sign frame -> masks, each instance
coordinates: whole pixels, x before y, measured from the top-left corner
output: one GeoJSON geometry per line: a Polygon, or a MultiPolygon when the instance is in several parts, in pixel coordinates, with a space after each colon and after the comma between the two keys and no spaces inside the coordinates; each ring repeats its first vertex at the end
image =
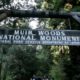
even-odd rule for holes
{"type": "Polygon", "coordinates": [[[0,29],[0,44],[8,44],[13,45],[11,44],[18,45],[78,45],[79,47],[80,43],[80,31],[78,30],[50,30],[42,29],[44,30],[40,29],[35,30],[27,29],[0,29]]]}

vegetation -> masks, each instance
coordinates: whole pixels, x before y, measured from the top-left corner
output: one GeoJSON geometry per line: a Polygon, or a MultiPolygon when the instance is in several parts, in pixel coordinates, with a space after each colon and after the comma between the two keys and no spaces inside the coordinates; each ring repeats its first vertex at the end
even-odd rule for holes
{"type": "MultiPolygon", "coordinates": [[[[38,77],[40,77],[47,76],[53,80],[80,80],[80,56],[79,51],[80,47],[78,46],[55,46],[37,45],[0,45],[0,80],[30,80],[33,75],[35,75],[38,77]]],[[[41,9],[45,11],[46,10],[52,10],[58,12],[64,12],[68,13],[72,11],[80,11],[80,0],[39,0],[41,1],[35,0],[37,4],[36,6],[32,6],[30,5],[29,9],[41,9]]],[[[39,25],[38,23],[39,28],[54,29],[74,29],[79,30],[80,28],[79,24],[76,21],[69,19],[68,20],[62,19],[41,18],[37,20],[39,20],[39,25]]],[[[5,16],[0,13],[0,20],[3,22],[0,22],[0,28],[5,28],[9,29],[14,28],[25,28],[30,29],[29,24],[30,20],[32,20],[32,18],[11,18],[13,17],[9,18],[9,17],[3,20],[2,16],[5,16]],[[2,21],[1,19],[2,17],[2,21]]],[[[0,8],[7,9],[19,9],[25,6],[19,3],[18,2],[17,6],[11,6],[12,0],[0,0],[0,8]]]]}

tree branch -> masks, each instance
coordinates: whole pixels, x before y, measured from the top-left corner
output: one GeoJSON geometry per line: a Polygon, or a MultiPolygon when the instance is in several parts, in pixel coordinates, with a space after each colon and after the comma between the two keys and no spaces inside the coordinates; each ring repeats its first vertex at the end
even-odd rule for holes
{"type": "Polygon", "coordinates": [[[43,18],[64,18],[65,19],[72,18],[76,20],[73,16],[76,15],[79,17],[80,17],[80,13],[79,12],[77,13],[78,12],[65,13],[60,12],[60,13],[52,11],[49,11],[45,10],[47,11],[35,10],[0,10],[0,15],[2,12],[2,15],[0,17],[0,21],[6,18],[7,17],[21,17],[19,18],[26,17],[31,17],[36,18],[34,17],[43,18]]]}
{"type": "Polygon", "coordinates": [[[11,13],[10,18],[11,16],[16,17],[32,17],[45,18],[68,18],[69,17],[70,19],[71,15],[67,13],[59,13],[51,11],[47,11],[35,10],[11,10],[11,13]]]}

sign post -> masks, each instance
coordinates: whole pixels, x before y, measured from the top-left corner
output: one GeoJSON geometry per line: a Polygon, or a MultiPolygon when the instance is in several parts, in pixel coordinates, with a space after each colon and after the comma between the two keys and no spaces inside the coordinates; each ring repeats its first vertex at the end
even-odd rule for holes
{"type": "Polygon", "coordinates": [[[0,29],[0,44],[22,44],[37,45],[35,44],[40,45],[80,45],[80,31],[78,30],[37,30],[23,29],[9,29],[11,30],[5,29],[0,29]]]}

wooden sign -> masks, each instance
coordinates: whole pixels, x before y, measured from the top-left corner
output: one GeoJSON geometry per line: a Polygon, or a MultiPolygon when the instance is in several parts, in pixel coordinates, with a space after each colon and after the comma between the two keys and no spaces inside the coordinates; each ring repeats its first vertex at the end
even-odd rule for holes
{"type": "Polygon", "coordinates": [[[10,30],[6,29],[0,29],[0,44],[24,44],[22,45],[26,44],[31,45],[37,45],[35,44],[40,45],[80,45],[80,31],[78,30],[36,30],[22,29],[8,29],[10,30]]]}

